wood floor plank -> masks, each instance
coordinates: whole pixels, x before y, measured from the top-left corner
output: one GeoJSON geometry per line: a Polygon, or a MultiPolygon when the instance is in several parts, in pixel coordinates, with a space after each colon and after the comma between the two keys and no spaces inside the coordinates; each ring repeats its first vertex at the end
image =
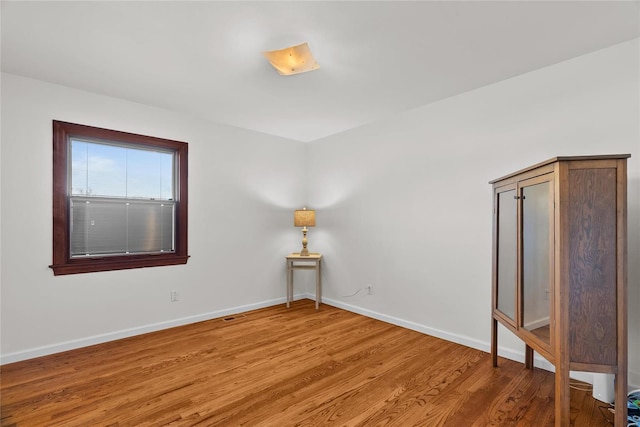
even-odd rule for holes
{"type": "MultiPolygon", "coordinates": [[[[8,427],[71,426],[364,426],[553,426],[553,374],[539,369],[527,370],[521,364],[501,359],[498,368],[492,368],[489,354],[325,305],[316,311],[312,300],[295,301],[288,310],[282,305],[134,337],[0,367],[0,425],[8,427]]],[[[589,391],[571,390],[571,417],[576,427],[603,427],[607,425],[589,391]]]]}

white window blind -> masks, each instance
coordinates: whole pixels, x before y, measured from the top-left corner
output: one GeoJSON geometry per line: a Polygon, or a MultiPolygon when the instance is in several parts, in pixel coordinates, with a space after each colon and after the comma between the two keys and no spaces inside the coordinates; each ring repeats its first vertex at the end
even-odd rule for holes
{"type": "Polygon", "coordinates": [[[71,147],[69,196],[70,216],[70,251],[72,257],[171,252],[175,250],[175,154],[170,151],[141,149],[131,145],[119,145],[71,138],[71,147]]]}

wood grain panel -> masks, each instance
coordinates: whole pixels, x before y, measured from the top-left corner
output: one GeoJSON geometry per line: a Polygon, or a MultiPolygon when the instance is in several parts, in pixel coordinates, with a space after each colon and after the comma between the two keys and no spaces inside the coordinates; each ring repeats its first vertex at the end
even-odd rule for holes
{"type": "Polygon", "coordinates": [[[570,226],[570,247],[569,262],[570,274],[569,297],[569,322],[571,326],[569,336],[570,362],[616,365],[616,224],[616,170],[612,168],[600,169],[573,169],[569,171],[569,179],[570,197],[568,211],[570,226]]]}
{"type": "MultiPolygon", "coordinates": [[[[5,426],[307,426],[553,426],[553,374],[538,369],[526,370],[519,363],[500,359],[499,368],[492,368],[489,354],[325,305],[316,311],[312,300],[295,301],[289,309],[279,306],[253,311],[228,322],[217,319],[31,360],[2,366],[0,425],[5,426]]],[[[589,392],[573,391],[571,416],[579,426],[603,427],[607,425],[589,392]]]]}

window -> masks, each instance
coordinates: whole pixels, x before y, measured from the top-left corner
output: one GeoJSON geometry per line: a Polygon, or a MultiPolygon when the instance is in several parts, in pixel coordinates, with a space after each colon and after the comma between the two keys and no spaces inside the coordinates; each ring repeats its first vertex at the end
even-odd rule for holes
{"type": "Polygon", "coordinates": [[[53,121],[53,263],[51,267],[56,275],[182,264],[187,263],[187,143],[62,122],[53,121]]]}

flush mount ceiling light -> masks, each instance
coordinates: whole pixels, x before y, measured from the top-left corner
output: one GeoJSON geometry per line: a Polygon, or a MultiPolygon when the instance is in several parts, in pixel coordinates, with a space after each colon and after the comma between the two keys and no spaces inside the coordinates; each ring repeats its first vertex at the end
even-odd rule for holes
{"type": "Polygon", "coordinates": [[[320,68],[310,51],[308,44],[305,43],[279,50],[269,51],[263,52],[264,56],[268,59],[272,66],[277,70],[280,75],[291,75],[311,71],[320,68]]]}

